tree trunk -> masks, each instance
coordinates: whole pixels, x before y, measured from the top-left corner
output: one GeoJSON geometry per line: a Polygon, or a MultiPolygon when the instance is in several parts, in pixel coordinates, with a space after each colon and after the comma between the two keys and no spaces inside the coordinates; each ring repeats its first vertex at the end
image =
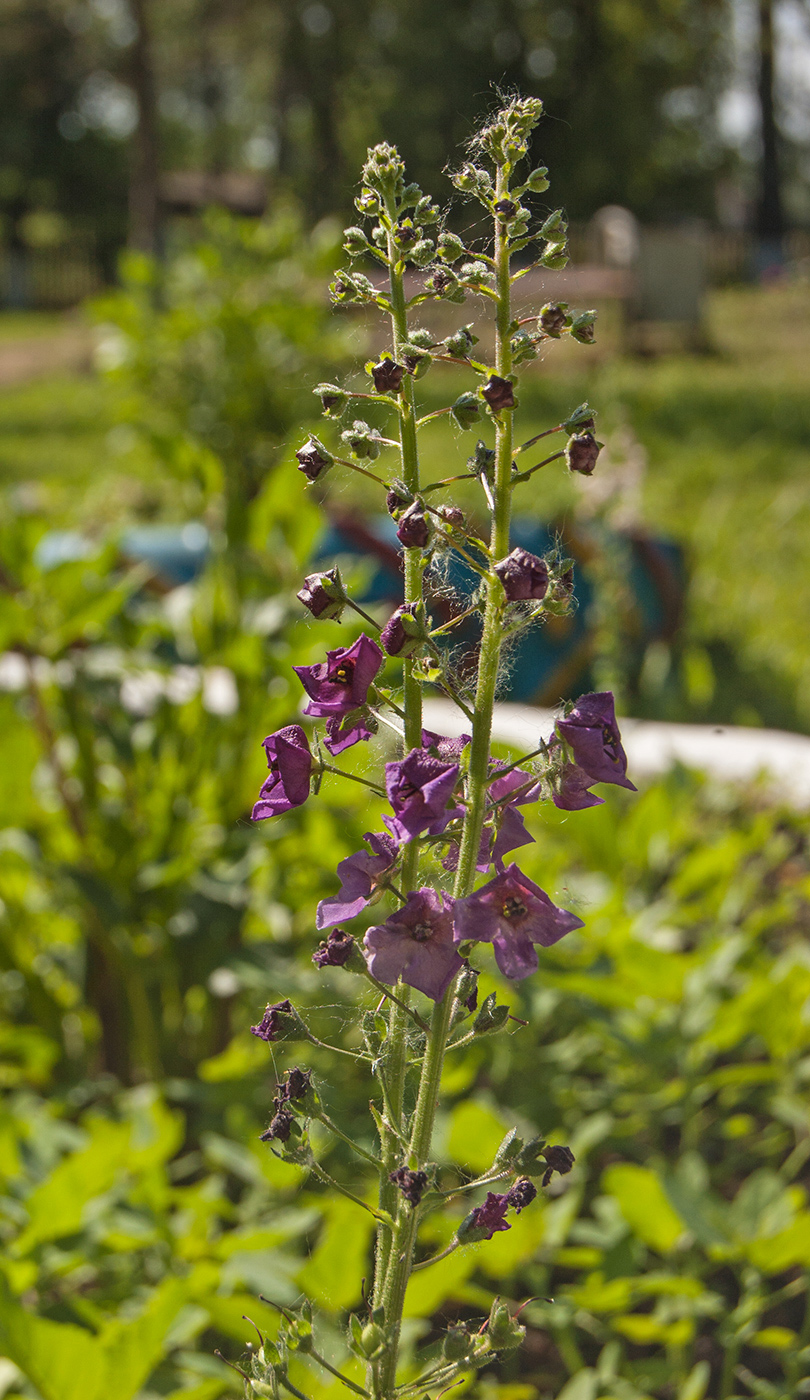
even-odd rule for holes
{"type": "Polygon", "coordinates": [[[760,185],[756,229],[760,243],[772,245],[775,252],[785,233],[785,222],[780,183],[779,136],[776,123],[774,100],[775,73],[774,52],[773,0],[759,0],[759,70],[758,91],[760,111],[761,152],[760,185]]]}
{"type": "Polygon", "coordinates": [[[151,38],[146,0],[131,0],[132,13],[137,25],[137,35],[132,48],[130,79],[137,100],[138,124],[133,139],[129,194],[129,246],[155,256],[159,248],[159,167],[156,89],[151,38]]]}

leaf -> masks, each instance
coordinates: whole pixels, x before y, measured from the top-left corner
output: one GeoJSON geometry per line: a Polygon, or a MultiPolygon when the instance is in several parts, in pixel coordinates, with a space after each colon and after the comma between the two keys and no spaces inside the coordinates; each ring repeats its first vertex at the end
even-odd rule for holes
{"type": "Polygon", "coordinates": [[[677,1400],[704,1400],[711,1376],[711,1369],[707,1361],[699,1361],[694,1367],[678,1392],[677,1400]]]}
{"type": "Polygon", "coordinates": [[[655,1172],[647,1168],[628,1163],[610,1166],[604,1174],[602,1183],[607,1192],[617,1200],[625,1219],[640,1239],[660,1253],[667,1253],[684,1234],[683,1222],[672,1206],[655,1172]]]}
{"type": "Polygon", "coordinates": [[[324,1221],[316,1247],[297,1276],[298,1285],[314,1300],[330,1312],[338,1312],[355,1304],[361,1298],[360,1287],[361,1278],[369,1274],[368,1248],[374,1225],[372,1215],[344,1197],[328,1199],[324,1221]]]}
{"type": "Polygon", "coordinates": [[[467,1101],[458,1105],[451,1114],[447,1148],[449,1154],[455,1162],[476,1172],[484,1172],[492,1165],[504,1135],[505,1123],[490,1109],[477,1101],[467,1101]]]}
{"type": "Polygon", "coordinates": [[[18,1258],[44,1241],[61,1238],[76,1233],[82,1226],[85,1208],[91,1200],[109,1190],[126,1164],[131,1134],[130,1124],[116,1124],[100,1118],[92,1122],[88,1146],[63,1158],[26,1201],[30,1222],[11,1247],[11,1253],[18,1258]]]}

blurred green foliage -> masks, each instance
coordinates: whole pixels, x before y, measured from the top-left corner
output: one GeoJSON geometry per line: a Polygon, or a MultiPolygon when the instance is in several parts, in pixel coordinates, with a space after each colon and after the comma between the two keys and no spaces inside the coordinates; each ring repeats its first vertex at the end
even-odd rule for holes
{"type": "MultiPolygon", "coordinates": [[[[379,810],[349,782],[331,779],[319,800],[256,829],[247,816],[265,767],[259,739],[292,717],[297,700],[289,668],[350,637],[345,627],[304,623],[293,597],[321,521],[284,444],[330,339],[305,280],[257,301],[240,296],[236,260],[212,251],[161,306],[143,276],[106,313],[129,337],[117,371],[129,420],[160,455],[153,496],[164,519],[193,510],[210,522],[217,546],[200,582],[170,591],[127,562],[89,504],[104,497],[103,475],[71,519],[98,537],[96,554],[46,570],[36,548],[53,522],[46,498],[11,491],[0,531],[0,651],[16,655],[0,699],[5,751],[0,783],[0,1392],[27,1400],[217,1399],[242,1387],[213,1350],[237,1359],[252,1335],[244,1314],[272,1335],[276,1314],[258,1295],[291,1304],[303,1287],[317,1300],[319,1349],[357,1379],[342,1330],[367,1266],[370,1217],[261,1145],[277,1073],[296,1063],[310,1064],[328,1112],[367,1147],[369,1080],[322,1048],[266,1047],[248,1032],[264,1002],[290,995],[322,1038],[352,1040],[354,1014],[374,1003],[348,973],[312,969],[314,903],[335,888],[335,864],[379,824],[379,810]],[[246,568],[233,568],[221,507],[233,439],[215,435],[229,424],[258,473],[258,489],[244,492],[246,568]],[[239,409],[240,369],[261,390],[260,348],[266,327],[287,326],[300,356],[286,396],[278,379],[251,418],[239,409]],[[215,412],[200,425],[190,408],[209,399],[215,412]],[[300,321],[289,313],[295,295],[305,298],[300,321]]],[[[810,1116],[807,1109],[810,877],[806,819],[677,771],[628,802],[621,793],[575,819],[542,808],[520,865],[586,923],[545,955],[538,979],[504,987],[487,962],[481,993],[496,989],[526,1025],[449,1057],[436,1155],[440,1164],[485,1168],[510,1127],[572,1144],[578,1165],[505,1232],[415,1275],[407,1301],[408,1343],[431,1347],[449,1320],[485,1318],[494,1291],[524,1306],[527,1340],[501,1376],[478,1379],[480,1400],[722,1400],[752,1394],[775,1400],[807,1394],[810,1371],[810,1116]]],[[[638,373],[605,363],[651,448],[650,500],[670,433],[667,392],[683,394],[683,370],[661,364],[638,373]]],[[[535,381],[538,422],[578,401],[566,376],[535,381]]],[[[338,1182],[359,1186],[350,1155],[324,1132],[314,1137],[316,1155],[338,1182]]],[[[426,1256],[447,1244],[464,1208],[455,1200],[423,1226],[426,1256]]],[[[290,1375],[312,1400],[335,1400],[339,1392],[298,1357],[290,1375]]],[[[694,392],[690,437],[704,448],[718,401],[694,392]]],[[[733,475],[716,465],[713,489],[732,495],[733,475]]]]}

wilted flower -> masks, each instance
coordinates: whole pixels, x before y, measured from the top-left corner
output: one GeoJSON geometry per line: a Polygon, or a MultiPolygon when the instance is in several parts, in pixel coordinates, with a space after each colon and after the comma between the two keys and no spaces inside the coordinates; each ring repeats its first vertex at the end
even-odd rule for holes
{"type": "Polygon", "coordinates": [[[316,918],[316,927],[320,930],[357,916],[369,903],[383,882],[383,877],[392,871],[398,856],[398,844],[392,837],[384,833],[366,833],[364,838],[371,848],[371,852],[361,851],[344,859],[337,865],[337,874],[341,881],[341,888],[336,895],[319,903],[316,918]]]}
{"type": "Polygon", "coordinates": [[[255,1026],[251,1026],[251,1033],[267,1042],[289,1038],[291,1032],[295,1032],[301,1025],[300,1019],[288,998],[278,1003],[267,1006],[261,1021],[255,1026]]]}
{"type": "Polygon", "coordinates": [[[307,667],[294,667],[310,699],[304,713],[318,717],[343,716],[365,704],[369,687],[383,663],[383,652],[364,632],[351,647],[328,651],[326,662],[307,667]]]}
{"type": "Polygon", "coordinates": [[[514,396],[514,387],[511,380],[492,374],[483,386],[481,390],[482,395],[493,412],[499,412],[504,409],[512,409],[517,405],[514,396]]]}
{"type": "Polygon", "coordinates": [[[513,1207],[518,1214],[534,1200],[537,1194],[536,1186],[527,1178],[519,1178],[506,1194],[507,1203],[513,1207]]]}
{"type": "Polygon", "coordinates": [[[295,1120],[294,1116],[286,1107],[281,1107],[274,1115],[269,1126],[260,1136],[260,1141],[265,1142],[276,1140],[283,1142],[288,1141],[291,1134],[291,1130],[295,1120]]]}
{"type": "Polygon", "coordinates": [[[377,721],[365,706],[344,715],[332,716],[327,720],[324,745],[331,754],[336,755],[360,741],[368,740],[372,734],[377,732],[377,721]]]}
{"type": "Polygon", "coordinates": [[[616,720],[614,698],[611,692],[597,692],[580,697],[569,714],[557,722],[557,734],[570,748],[575,763],[594,782],[611,783],[635,791],[635,785],[626,777],[627,759],[616,720]]]}
{"type": "Polygon", "coordinates": [[[493,571],[500,580],[504,588],[507,601],[542,600],[548,590],[549,572],[545,561],[520,547],[516,547],[506,558],[495,564],[493,571]]]}
{"type": "Polygon", "coordinates": [[[545,1148],[542,1155],[547,1164],[547,1169],[543,1176],[542,1183],[544,1187],[548,1185],[555,1171],[561,1175],[569,1173],[575,1164],[575,1158],[569,1147],[564,1145],[554,1145],[545,1148]]]}
{"type": "MultiPolygon", "coordinates": [[[[334,928],[330,933],[326,941],[322,941],[318,948],[312,956],[313,963],[319,968],[327,966],[344,967],[349,959],[355,946],[355,940],[351,935],[341,928],[334,928]]],[[[321,927],[328,926],[324,922],[321,927]]]]}
{"type": "Polygon", "coordinates": [[[409,841],[426,830],[432,835],[439,835],[459,809],[447,810],[447,804],[452,795],[459,773],[458,765],[444,762],[422,749],[413,749],[404,760],[386,763],[386,788],[394,813],[393,818],[385,818],[388,827],[400,841],[409,841]]]}
{"type": "Polygon", "coordinates": [[[498,967],[505,976],[519,980],[533,973],[538,968],[538,956],[534,945],[551,946],[571,930],[583,926],[581,919],[559,907],[513,863],[471,896],[456,901],[455,934],[457,944],[468,940],[492,942],[498,967]]]}
{"type": "Polygon", "coordinates": [[[283,813],[303,804],[310,794],[310,779],[313,761],[306,735],[300,725],[290,725],[263,739],[270,774],[261,787],[259,797],[252,810],[252,820],[260,820],[283,813]]]}
{"type": "Polygon", "coordinates": [[[409,893],[405,904],[382,924],[368,928],[364,938],[365,954],[370,973],[380,981],[393,986],[399,978],[435,1001],[440,1001],[456,973],[464,965],[453,944],[453,901],[442,893],[424,887],[409,893]]]}
{"type": "Polygon", "coordinates": [[[316,437],[310,436],[306,444],[295,453],[300,469],[310,482],[314,482],[327,469],[332,465],[334,458],[316,437]]]}
{"type": "Polygon", "coordinates": [[[389,1174],[389,1180],[397,1186],[405,1199],[412,1207],[416,1207],[420,1202],[428,1181],[427,1173],[420,1170],[412,1171],[407,1166],[403,1166],[389,1174]]]}
{"type": "Polygon", "coordinates": [[[457,1237],[462,1243],[471,1243],[491,1239],[496,1232],[506,1231],[511,1228],[505,1218],[509,1204],[508,1195],[488,1192],[484,1203],[472,1210],[459,1227],[457,1237]]]}
{"type": "Polygon", "coordinates": [[[295,1101],[305,1098],[311,1086],[311,1071],[293,1067],[288,1071],[286,1081],[282,1084],[277,1086],[279,1097],[283,1100],[290,1100],[295,1101]]]}
{"type": "Polygon", "coordinates": [[[430,534],[430,529],[423,505],[416,499],[400,516],[397,532],[397,536],[404,547],[409,548],[423,548],[427,546],[430,534]]]}

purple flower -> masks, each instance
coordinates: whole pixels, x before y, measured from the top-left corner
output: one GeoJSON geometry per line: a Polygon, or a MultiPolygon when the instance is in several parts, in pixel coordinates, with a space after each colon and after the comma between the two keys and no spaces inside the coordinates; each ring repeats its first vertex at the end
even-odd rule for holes
{"type": "Polygon", "coordinates": [[[316,918],[316,927],[320,930],[357,916],[368,904],[380,886],[383,877],[393,870],[398,854],[398,843],[386,833],[366,833],[364,838],[371,848],[371,852],[361,851],[341,861],[337,867],[337,874],[341,881],[341,888],[336,895],[319,903],[316,918]]]}
{"type": "Polygon", "coordinates": [[[505,1218],[509,1203],[508,1195],[488,1192],[484,1203],[473,1210],[466,1218],[458,1232],[458,1236],[470,1242],[492,1239],[494,1233],[507,1230],[511,1228],[505,1218]]]}
{"type": "Polygon", "coordinates": [[[506,1194],[507,1203],[512,1206],[518,1214],[534,1200],[537,1194],[536,1188],[530,1180],[524,1177],[517,1180],[506,1194]]]}
{"type": "Polygon", "coordinates": [[[497,966],[506,977],[520,980],[537,970],[538,958],[534,945],[551,946],[571,930],[584,926],[578,917],[560,908],[513,863],[471,896],[456,901],[455,918],[455,937],[457,944],[468,940],[493,942],[497,966]]]}
{"type": "Polygon", "coordinates": [[[583,810],[596,805],[603,805],[604,800],[590,791],[595,780],[575,763],[564,762],[554,784],[552,792],[552,801],[559,809],[569,811],[583,810]]]}
{"type": "Polygon", "coordinates": [[[447,805],[452,796],[459,774],[459,765],[445,763],[422,749],[413,749],[404,760],[386,763],[386,789],[395,815],[391,818],[383,818],[399,841],[408,841],[425,831],[432,835],[440,834],[454,815],[459,814],[460,808],[448,809],[447,805]]]}
{"type": "Polygon", "coordinates": [[[416,620],[419,604],[412,603],[399,606],[382,629],[380,640],[383,650],[390,656],[409,656],[420,646],[425,634],[423,626],[416,620]],[[413,620],[410,626],[403,621],[406,617],[413,620]]]}
{"type": "Polygon", "coordinates": [[[427,1173],[421,1170],[413,1171],[404,1166],[389,1174],[389,1180],[396,1185],[407,1202],[413,1207],[419,1204],[428,1181],[427,1173]]]}
{"type": "Polygon", "coordinates": [[[313,762],[307,738],[300,725],[290,725],[263,739],[270,774],[261,787],[259,797],[252,810],[252,820],[260,820],[283,813],[303,804],[310,794],[310,778],[313,762]]]}
{"type": "Polygon", "coordinates": [[[344,930],[335,927],[330,933],[326,941],[322,941],[318,948],[312,956],[313,963],[319,968],[330,966],[340,967],[346,965],[355,947],[355,939],[344,930]]]}
{"type": "Polygon", "coordinates": [[[409,893],[405,904],[382,924],[368,928],[364,940],[366,961],[372,976],[391,986],[400,978],[435,1001],[441,1000],[454,977],[463,964],[453,944],[453,903],[448,897],[429,888],[424,887],[409,893]]]}
{"type": "Polygon", "coordinates": [[[251,1033],[267,1042],[288,1038],[290,1033],[300,1024],[300,1019],[288,998],[279,1003],[268,1005],[259,1024],[251,1027],[251,1033]]]}
{"type": "Polygon", "coordinates": [[[582,695],[568,716],[556,723],[557,734],[570,748],[575,763],[594,782],[608,782],[636,792],[635,786],[626,778],[627,762],[615,716],[614,698],[610,691],[582,695]]]}
{"type": "Polygon", "coordinates": [[[464,748],[471,742],[471,735],[465,734],[453,738],[439,735],[431,731],[422,729],[422,745],[445,762],[451,762],[460,758],[464,748]]]}
{"type": "Polygon", "coordinates": [[[547,1166],[542,1181],[543,1188],[548,1185],[554,1172],[562,1175],[570,1173],[575,1163],[575,1158],[569,1147],[565,1145],[555,1145],[544,1148],[542,1155],[546,1162],[547,1166]]]}
{"type": "Polygon", "coordinates": [[[343,716],[365,704],[369,687],[384,661],[382,650],[364,632],[351,647],[327,651],[327,661],[308,667],[293,667],[311,699],[305,710],[306,714],[321,717],[343,716]]]}
{"type": "Polygon", "coordinates": [[[503,871],[503,857],[508,853],[528,844],[533,844],[535,839],[527,830],[522,815],[509,805],[503,809],[497,824],[497,830],[491,853],[491,860],[499,871],[503,871]]]}
{"type": "Polygon", "coordinates": [[[368,740],[372,734],[377,732],[377,723],[366,707],[362,707],[345,715],[334,715],[327,720],[324,745],[331,754],[336,755],[360,741],[368,740]]]}
{"type": "Polygon", "coordinates": [[[416,499],[401,515],[398,526],[397,535],[403,546],[407,548],[423,548],[427,546],[430,532],[429,526],[423,505],[416,499]]]}
{"type": "Polygon", "coordinates": [[[543,599],[548,589],[549,577],[548,568],[544,560],[517,546],[507,557],[495,565],[493,571],[503,585],[508,602],[543,599]]]}

